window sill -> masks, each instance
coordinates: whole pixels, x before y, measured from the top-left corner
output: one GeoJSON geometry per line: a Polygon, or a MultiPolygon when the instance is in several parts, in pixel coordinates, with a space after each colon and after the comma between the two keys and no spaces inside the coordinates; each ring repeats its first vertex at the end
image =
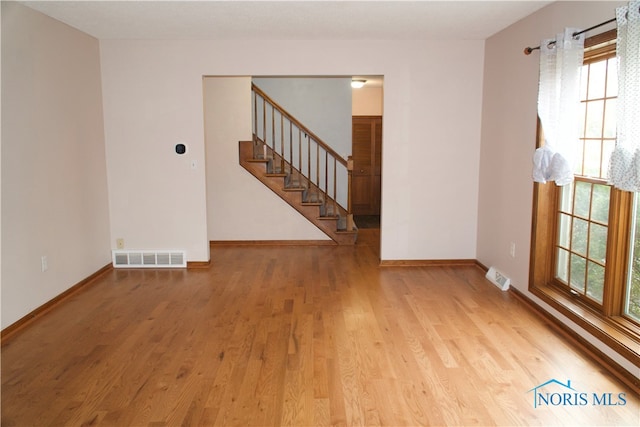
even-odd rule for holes
{"type": "Polygon", "coordinates": [[[530,286],[530,292],[538,297],[581,327],[635,365],[640,367],[640,334],[637,327],[627,320],[620,317],[605,317],[550,285],[530,286]]]}

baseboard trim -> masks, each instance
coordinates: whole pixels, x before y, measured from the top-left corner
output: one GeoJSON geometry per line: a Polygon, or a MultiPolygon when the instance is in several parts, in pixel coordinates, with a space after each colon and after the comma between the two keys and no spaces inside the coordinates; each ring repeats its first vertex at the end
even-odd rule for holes
{"type": "Polygon", "coordinates": [[[98,278],[107,273],[113,270],[113,265],[109,263],[94,273],[74,285],[68,289],[37,308],[12,324],[3,329],[0,334],[0,346],[3,346],[20,331],[33,322],[43,316],[65,300],[71,296],[79,293],[85,290],[95,283],[98,278]]]}
{"type": "Polygon", "coordinates": [[[489,268],[479,261],[477,260],[475,260],[476,265],[480,268],[486,272],[484,273],[488,272],[489,268]]]}
{"type": "Polygon", "coordinates": [[[441,259],[437,260],[380,260],[380,267],[419,267],[442,266],[465,266],[478,265],[478,262],[474,259],[441,259]]]}
{"type": "Polygon", "coordinates": [[[545,321],[555,330],[570,342],[580,351],[596,362],[612,375],[631,389],[636,393],[640,395],[640,379],[635,377],[628,371],[596,347],[545,310],[521,292],[515,288],[511,287],[508,292],[512,295],[545,321]]]}
{"type": "Polygon", "coordinates": [[[337,246],[336,242],[332,240],[230,240],[228,241],[210,241],[210,247],[219,246],[337,246]]]}
{"type": "Polygon", "coordinates": [[[211,265],[211,260],[207,261],[187,261],[187,269],[206,269],[210,267],[211,265]]]}

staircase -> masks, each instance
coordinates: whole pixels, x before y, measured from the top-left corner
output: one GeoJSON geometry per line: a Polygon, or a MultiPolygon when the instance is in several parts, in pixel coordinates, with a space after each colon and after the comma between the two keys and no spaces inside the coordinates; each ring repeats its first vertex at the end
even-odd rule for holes
{"type": "Polygon", "coordinates": [[[278,104],[253,83],[252,85],[253,141],[240,141],[239,154],[240,165],[262,182],[339,245],[354,245],[357,238],[357,228],[354,223],[351,208],[350,190],[353,165],[353,161],[344,159],[310,130],[278,104]]]}
{"type": "Polygon", "coordinates": [[[352,216],[339,204],[324,191],[263,141],[254,135],[254,141],[239,141],[239,153],[240,165],[290,205],[339,245],[354,245],[357,238],[357,229],[353,223],[352,216]]]}

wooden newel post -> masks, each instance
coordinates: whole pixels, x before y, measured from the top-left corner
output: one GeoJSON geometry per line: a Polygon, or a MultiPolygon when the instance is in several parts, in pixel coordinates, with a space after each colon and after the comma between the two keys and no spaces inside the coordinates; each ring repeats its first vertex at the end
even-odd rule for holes
{"type": "Polygon", "coordinates": [[[348,180],[348,184],[347,207],[347,220],[346,227],[348,231],[352,231],[354,228],[354,223],[352,211],[351,189],[352,185],[352,173],[354,164],[352,156],[348,156],[347,162],[348,180]]]}

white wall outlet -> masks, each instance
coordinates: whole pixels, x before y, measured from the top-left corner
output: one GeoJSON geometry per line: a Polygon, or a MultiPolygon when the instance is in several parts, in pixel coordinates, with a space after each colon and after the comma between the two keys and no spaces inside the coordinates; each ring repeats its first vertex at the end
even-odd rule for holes
{"type": "Polygon", "coordinates": [[[118,238],[117,237],[116,242],[117,249],[124,249],[125,245],[124,240],[123,238],[118,238]]]}
{"type": "Polygon", "coordinates": [[[45,255],[41,257],[41,270],[42,272],[46,272],[48,269],[48,257],[45,255]]]}
{"type": "Polygon", "coordinates": [[[516,252],[516,246],[515,242],[511,242],[510,244],[509,253],[512,258],[515,258],[516,252]]]}

